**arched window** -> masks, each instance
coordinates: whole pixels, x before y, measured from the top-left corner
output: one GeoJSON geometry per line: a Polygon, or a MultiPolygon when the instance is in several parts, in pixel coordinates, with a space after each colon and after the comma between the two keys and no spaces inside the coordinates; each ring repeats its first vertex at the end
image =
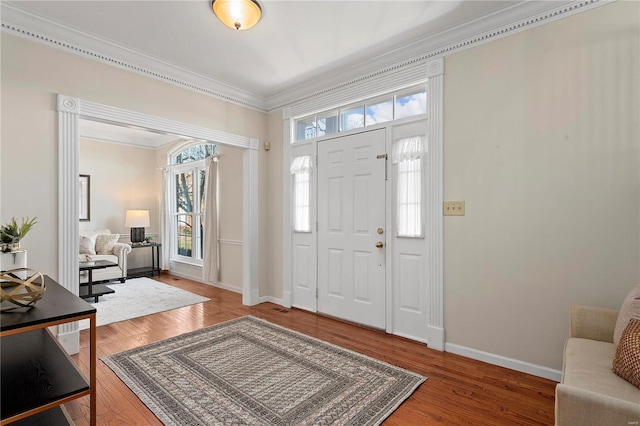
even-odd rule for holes
{"type": "Polygon", "coordinates": [[[205,187],[207,168],[206,158],[217,155],[217,148],[215,144],[205,143],[199,143],[187,147],[171,157],[172,163],[170,170],[171,175],[172,231],[172,241],[173,241],[171,257],[174,260],[198,264],[202,264],[204,243],[202,222],[205,205],[205,187]]]}

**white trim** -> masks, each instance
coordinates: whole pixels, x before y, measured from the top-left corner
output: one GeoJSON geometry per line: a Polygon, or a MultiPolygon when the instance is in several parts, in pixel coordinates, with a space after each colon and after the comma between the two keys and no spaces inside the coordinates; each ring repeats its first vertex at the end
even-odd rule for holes
{"type": "Polygon", "coordinates": [[[498,355],[470,348],[450,343],[445,343],[445,351],[494,365],[507,368],[540,377],[560,382],[562,375],[561,371],[538,365],[498,355]]]}
{"type": "MultiPolygon", "coordinates": [[[[58,94],[58,182],[58,264],[59,270],[58,281],[75,294],[79,292],[79,278],[77,272],[78,234],[77,185],[78,165],[79,117],[125,125],[130,125],[152,130],[183,135],[191,138],[207,140],[218,144],[232,146],[243,149],[244,160],[243,167],[243,245],[249,249],[243,251],[243,304],[256,304],[259,297],[258,268],[258,163],[257,140],[228,133],[99,104],[58,94]]],[[[65,347],[69,353],[77,353],[79,346],[79,334],[76,322],[59,326],[59,332],[63,335],[69,335],[65,341],[73,343],[65,347]]]]}
{"type": "Polygon", "coordinates": [[[276,298],[271,296],[263,296],[259,298],[259,303],[262,303],[267,302],[276,304],[281,306],[286,307],[284,303],[283,299],[276,298]]]}
{"type": "Polygon", "coordinates": [[[221,244],[228,245],[243,246],[243,241],[239,240],[225,239],[218,239],[218,242],[221,244]]]}
{"type": "Polygon", "coordinates": [[[24,11],[2,2],[1,7],[2,31],[35,41],[132,72],[232,103],[260,111],[266,112],[266,98],[248,92],[242,88],[229,85],[206,76],[150,56],[122,45],[95,36],[24,11]]]}
{"type": "MultiPolygon", "coordinates": [[[[57,281],[64,287],[75,295],[79,295],[79,279],[77,262],[79,249],[79,228],[78,195],[77,179],[79,167],[79,104],[76,99],[59,97],[57,101],[58,115],[58,255],[58,272],[57,281]]],[[[80,348],[79,339],[79,322],[70,322],[58,326],[59,341],[69,355],[78,353],[80,348]]]]}
{"type": "Polygon", "coordinates": [[[1,26],[3,32],[21,37],[155,79],[232,103],[265,112],[270,112],[295,103],[305,103],[315,98],[336,99],[342,92],[369,80],[375,82],[393,75],[399,70],[406,70],[439,57],[507,36],[615,1],[611,0],[589,0],[575,1],[563,0],[559,1],[525,1],[488,16],[442,32],[419,38],[404,46],[383,52],[369,60],[341,67],[309,81],[305,81],[278,94],[267,98],[247,92],[241,88],[232,86],[143,54],[134,50],[31,14],[1,2],[1,26]]]}
{"type": "Polygon", "coordinates": [[[228,284],[220,282],[206,282],[202,280],[186,274],[175,271],[171,271],[171,274],[176,276],[200,283],[206,285],[230,291],[235,293],[242,294],[242,287],[237,285],[232,284],[228,284]]]}
{"type": "MultiPolygon", "coordinates": [[[[444,351],[444,307],[443,224],[442,210],[443,194],[443,86],[444,58],[438,58],[413,68],[395,73],[396,80],[382,78],[376,82],[365,81],[342,92],[340,99],[345,105],[356,101],[347,96],[356,96],[361,100],[398,90],[399,80],[402,87],[412,87],[428,81],[427,109],[429,154],[425,159],[426,180],[428,196],[425,201],[426,220],[424,230],[431,237],[426,240],[427,247],[424,256],[429,267],[426,277],[426,315],[423,334],[419,336],[403,336],[420,341],[427,341],[430,348],[444,351]],[[376,93],[368,93],[373,89],[376,93]]],[[[292,151],[302,150],[302,142],[290,143],[295,121],[292,117],[303,116],[317,112],[320,106],[324,107],[327,100],[315,100],[286,109],[283,120],[283,211],[290,213],[284,215],[283,240],[283,293],[287,293],[293,301],[292,279],[293,267],[292,256],[293,245],[290,214],[291,192],[288,168],[292,151]]],[[[387,288],[387,305],[386,330],[396,335],[391,301],[392,294],[391,289],[387,288]]],[[[417,116],[407,120],[391,121],[379,126],[390,129],[416,119],[425,119],[417,116]]],[[[387,230],[392,230],[389,204],[387,202],[387,230]]],[[[387,281],[394,266],[387,255],[387,281]]],[[[393,244],[387,239],[387,253],[395,249],[393,244]]],[[[305,142],[312,145],[314,152],[316,143],[323,137],[305,142]]],[[[360,129],[354,132],[369,131],[375,127],[360,129]]],[[[390,194],[390,182],[387,180],[386,191],[390,194]]],[[[332,107],[338,107],[334,98],[332,107]]],[[[389,136],[387,142],[390,149],[389,136]]]]}
{"type": "Polygon", "coordinates": [[[292,127],[294,121],[291,117],[289,108],[283,109],[283,119],[282,123],[283,135],[283,173],[282,188],[283,200],[282,209],[283,213],[282,217],[283,225],[283,253],[282,264],[283,278],[283,295],[285,306],[289,307],[292,306],[292,278],[291,274],[292,268],[292,236],[291,203],[291,184],[289,170],[290,160],[292,127]]]}
{"type": "Polygon", "coordinates": [[[444,181],[443,164],[444,166],[443,147],[443,84],[444,62],[441,58],[430,63],[429,70],[430,74],[428,86],[428,137],[429,155],[425,156],[424,167],[427,185],[426,190],[429,195],[425,198],[426,218],[424,229],[429,236],[425,241],[428,247],[426,257],[430,267],[427,273],[427,299],[428,313],[427,328],[429,335],[429,346],[434,349],[444,350],[444,257],[443,236],[444,230],[442,209],[444,181]]]}

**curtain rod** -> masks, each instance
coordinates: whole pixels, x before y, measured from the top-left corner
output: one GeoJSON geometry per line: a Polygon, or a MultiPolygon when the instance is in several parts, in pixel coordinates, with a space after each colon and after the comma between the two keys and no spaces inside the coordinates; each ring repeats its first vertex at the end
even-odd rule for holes
{"type": "MultiPolygon", "coordinates": [[[[164,170],[162,171],[168,170],[174,167],[182,166],[190,163],[174,163],[176,164],[172,164],[161,167],[157,167],[156,170],[164,170]]],[[[219,158],[222,156],[218,154],[214,154],[216,155],[209,156],[204,159],[205,160],[211,159],[216,162],[219,162],[219,158]]],[[[195,160],[198,161],[202,161],[200,160],[195,160]]]]}

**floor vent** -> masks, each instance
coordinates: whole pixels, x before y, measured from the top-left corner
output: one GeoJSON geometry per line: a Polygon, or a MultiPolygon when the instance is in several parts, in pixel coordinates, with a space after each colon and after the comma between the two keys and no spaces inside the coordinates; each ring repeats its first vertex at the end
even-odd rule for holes
{"type": "Polygon", "coordinates": [[[273,308],[273,310],[274,310],[281,313],[288,313],[289,311],[289,310],[281,308],[273,308]]]}

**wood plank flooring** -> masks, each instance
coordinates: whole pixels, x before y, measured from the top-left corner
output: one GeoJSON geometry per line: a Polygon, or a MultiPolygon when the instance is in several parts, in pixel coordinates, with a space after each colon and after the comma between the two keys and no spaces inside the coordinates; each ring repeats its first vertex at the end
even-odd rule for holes
{"type": "MultiPolygon", "coordinates": [[[[170,275],[165,273],[158,280],[209,298],[208,302],[104,326],[97,328],[98,358],[195,330],[249,314],[343,347],[427,376],[427,380],[385,421],[384,425],[420,425],[441,424],[464,425],[554,425],[554,396],[555,382],[448,353],[431,350],[426,345],[296,309],[286,309],[271,303],[265,303],[252,307],[242,306],[241,295],[170,275]]],[[[97,377],[97,417],[99,425],[158,425],[162,424],[128,388],[102,361],[98,360],[97,377]]],[[[70,414],[76,425],[88,425],[89,398],[83,398],[67,405],[70,414]]],[[[88,372],[88,331],[81,331],[81,352],[73,358],[88,372]]]]}

